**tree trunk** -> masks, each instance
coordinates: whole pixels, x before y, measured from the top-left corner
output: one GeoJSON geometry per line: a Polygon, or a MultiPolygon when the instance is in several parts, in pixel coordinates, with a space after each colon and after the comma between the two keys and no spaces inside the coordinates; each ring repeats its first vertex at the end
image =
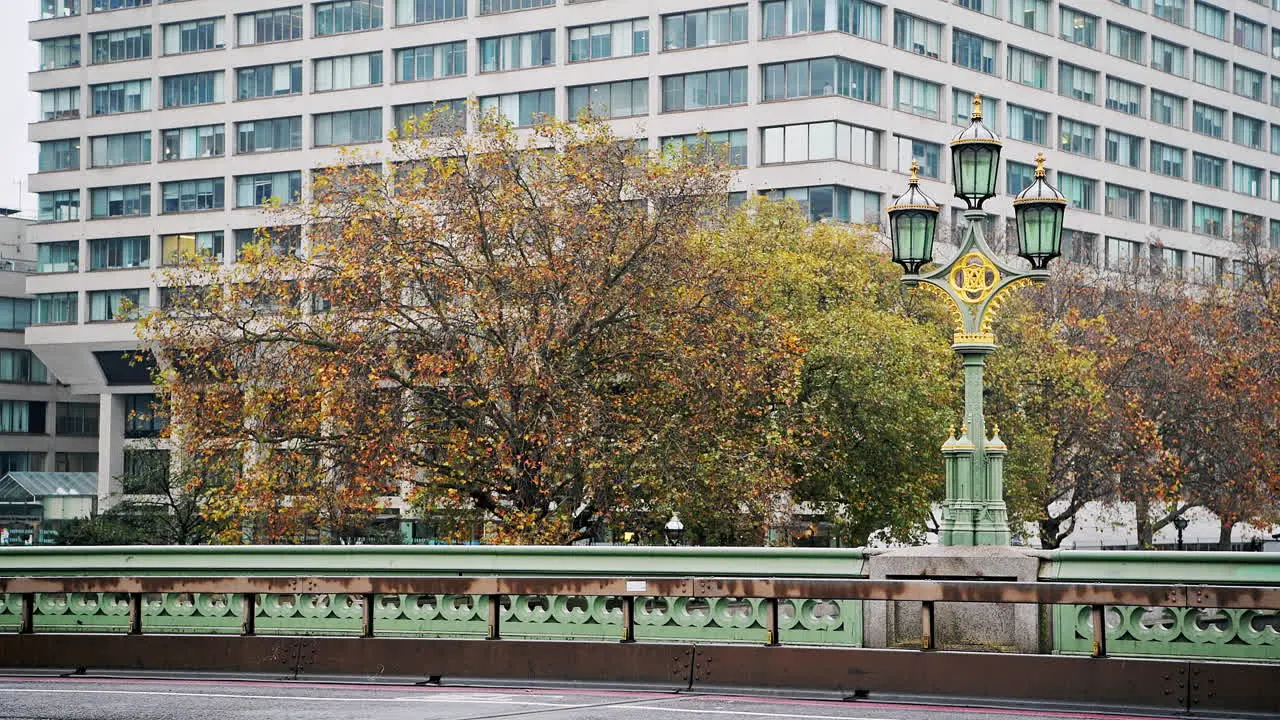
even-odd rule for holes
{"type": "Polygon", "coordinates": [[[1217,549],[1221,551],[1227,551],[1231,549],[1231,543],[1232,533],[1236,520],[1225,519],[1221,519],[1219,539],[1217,545],[1217,549]]]}
{"type": "Polygon", "coordinates": [[[1039,520],[1039,534],[1042,549],[1051,550],[1060,548],[1060,537],[1059,539],[1060,525],[1060,521],[1056,518],[1050,517],[1048,518],[1039,520]]]}
{"type": "Polygon", "coordinates": [[[1138,495],[1135,500],[1135,514],[1137,533],[1137,542],[1139,549],[1152,549],[1154,530],[1150,517],[1149,498],[1144,495],[1138,495]]]}

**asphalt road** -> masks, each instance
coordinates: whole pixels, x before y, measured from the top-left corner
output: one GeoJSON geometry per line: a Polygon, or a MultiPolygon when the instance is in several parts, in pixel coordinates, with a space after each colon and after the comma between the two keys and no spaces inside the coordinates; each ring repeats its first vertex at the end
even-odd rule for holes
{"type": "Polygon", "coordinates": [[[287,718],[291,720],[486,720],[500,718],[532,718],[538,720],[758,720],[765,717],[786,720],[933,720],[941,717],[967,720],[1137,720],[1129,716],[1099,713],[973,709],[944,705],[898,704],[861,701],[849,702],[601,690],[503,689],[212,680],[166,680],[0,677],[0,719],[11,720],[246,720],[287,718]]]}

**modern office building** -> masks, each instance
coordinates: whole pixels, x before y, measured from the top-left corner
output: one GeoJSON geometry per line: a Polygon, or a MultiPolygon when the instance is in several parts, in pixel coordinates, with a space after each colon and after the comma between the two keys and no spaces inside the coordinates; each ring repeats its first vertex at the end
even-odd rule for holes
{"type": "Polygon", "coordinates": [[[100,397],[100,493],[103,497],[156,433],[145,370],[122,360],[120,352],[135,346],[134,327],[116,311],[122,298],[152,306],[163,297],[152,274],[180,251],[199,250],[231,263],[262,220],[257,206],[267,197],[296,198],[314,168],[335,164],[342,144],[390,151],[383,137],[401,119],[441,103],[463,110],[469,98],[525,126],[544,113],[571,118],[586,106],[614,119],[621,133],[646,137],[650,148],[694,140],[701,130],[728,146],[741,192],[771,191],[803,202],[813,216],[878,223],[914,159],[921,161],[925,189],[936,198],[950,197],[947,141],[969,118],[973,93],[984,95],[986,122],[1004,137],[1003,197],[987,204],[995,213],[1010,216],[1010,197],[1031,181],[1035,153],[1046,151],[1054,182],[1070,200],[1068,257],[1108,268],[1149,259],[1211,283],[1232,270],[1233,238],[1248,233],[1280,246],[1280,0],[954,0],[750,0],[746,3],[660,0],[24,0],[41,4],[29,36],[40,44],[40,66],[29,78],[42,103],[29,137],[40,145],[40,170],[29,183],[39,199],[39,222],[28,231],[39,247],[40,271],[26,285],[38,302],[27,342],[74,391],[100,397]]]}

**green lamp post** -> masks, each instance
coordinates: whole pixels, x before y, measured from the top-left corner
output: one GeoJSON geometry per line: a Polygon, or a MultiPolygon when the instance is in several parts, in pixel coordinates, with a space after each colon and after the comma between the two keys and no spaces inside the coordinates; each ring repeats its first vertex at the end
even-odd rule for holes
{"type": "Polygon", "coordinates": [[[981,227],[988,216],[981,204],[996,194],[1001,140],[982,124],[981,96],[974,96],[972,122],[951,141],[955,195],[966,202],[967,233],[955,258],[946,266],[921,275],[922,268],[933,261],[933,242],[940,207],[920,189],[915,162],[907,190],[888,210],[894,260],[906,270],[902,282],[909,287],[924,287],[950,300],[956,325],[951,346],[961,357],[964,370],[964,420],[958,434],[953,427],[942,447],[947,481],[939,539],[944,546],[1007,545],[1010,541],[1007,511],[1003,496],[1003,463],[1008,447],[1000,440],[997,425],[988,438],[983,411],[983,375],[986,356],[997,348],[991,326],[1000,305],[1015,289],[1048,279],[1047,263],[1060,255],[1066,199],[1046,180],[1043,154],[1038,154],[1034,182],[1013,200],[1020,256],[1030,262],[1031,270],[1020,270],[999,259],[986,243],[981,227]]]}

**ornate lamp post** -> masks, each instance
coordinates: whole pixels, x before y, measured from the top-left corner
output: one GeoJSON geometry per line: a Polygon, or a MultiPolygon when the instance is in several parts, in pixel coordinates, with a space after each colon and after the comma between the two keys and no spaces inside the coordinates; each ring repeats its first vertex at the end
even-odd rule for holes
{"type": "Polygon", "coordinates": [[[1038,153],[1034,182],[1013,200],[1020,256],[1030,261],[1031,271],[1021,271],[1004,262],[988,247],[981,228],[988,215],[981,207],[984,201],[995,196],[1001,142],[982,122],[981,96],[975,96],[971,124],[951,141],[955,194],[966,202],[967,233],[954,260],[944,267],[921,276],[921,269],[931,262],[939,206],[918,187],[918,164],[913,162],[908,189],[888,211],[894,259],[906,272],[901,282],[910,287],[920,286],[942,295],[952,303],[955,323],[952,348],[961,356],[964,369],[964,419],[958,435],[953,427],[942,447],[947,478],[940,540],[943,545],[1008,545],[1010,541],[1006,506],[1003,497],[1003,463],[1007,450],[994,425],[992,437],[987,437],[983,409],[983,375],[986,356],[997,348],[991,326],[1000,306],[1013,290],[1048,278],[1047,263],[1060,254],[1065,198],[1045,180],[1044,155],[1038,153]]]}
{"type": "Polygon", "coordinates": [[[685,529],[684,525],[675,512],[664,526],[664,533],[666,537],[668,545],[679,546],[685,529]]]}

